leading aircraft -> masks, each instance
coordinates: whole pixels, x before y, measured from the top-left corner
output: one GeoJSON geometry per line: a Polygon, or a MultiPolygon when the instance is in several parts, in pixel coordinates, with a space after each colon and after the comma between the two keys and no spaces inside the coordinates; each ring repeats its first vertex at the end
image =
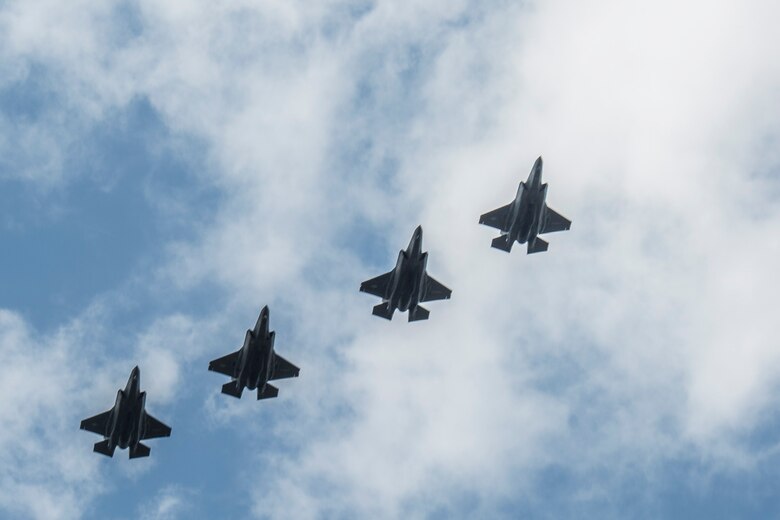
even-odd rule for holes
{"type": "Polygon", "coordinates": [[[298,377],[300,369],[274,352],[275,331],[269,331],[269,310],[267,305],[261,311],[255,326],[253,330],[247,330],[243,346],[237,351],[210,362],[208,370],[218,372],[229,376],[234,380],[222,386],[222,393],[241,399],[244,387],[250,390],[257,390],[257,399],[275,398],[278,394],[278,388],[268,383],[269,381],[286,378],[298,377]]]}
{"type": "Polygon", "coordinates": [[[537,236],[541,234],[567,230],[572,226],[570,221],[546,205],[547,184],[541,182],[543,163],[541,156],[536,161],[526,181],[520,183],[515,199],[509,204],[480,216],[479,223],[499,229],[503,234],[492,241],[492,247],[505,251],[510,252],[515,241],[523,244],[528,243],[527,254],[542,252],[548,250],[548,243],[537,236]]]}
{"type": "Polygon", "coordinates": [[[82,421],[79,428],[104,436],[105,440],[94,444],[94,451],[112,457],[117,446],[121,449],[129,448],[129,459],[149,456],[151,449],[139,441],[147,439],[170,436],[172,429],[150,415],[145,410],[145,404],[146,392],[140,392],[140,371],[137,365],[132,370],[125,389],[118,390],[115,404],[112,409],[82,421]]]}
{"type": "Polygon", "coordinates": [[[402,312],[409,310],[408,318],[409,322],[428,319],[429,311],[418,304],[435,300],[450,299],[452,291],[426,273],[428,253],[422,251],[422,227],[418,226],[414,232],[407,249],[399,252],[396,267],[391,271],[362,283],[359,290],[380,297],[384,300],[373,308],[373,314],[386,319],[391,320],[396,309],[402,312]]]}

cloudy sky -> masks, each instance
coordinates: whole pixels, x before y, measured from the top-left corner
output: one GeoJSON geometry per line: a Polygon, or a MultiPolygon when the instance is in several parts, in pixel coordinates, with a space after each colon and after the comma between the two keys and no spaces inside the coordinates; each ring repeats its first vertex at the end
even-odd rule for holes
{"type": "Polygon", "coordinates": [[[4,0],[0,10],[0,517],[37,519],[318,518],[765,518],[780,516],[780,324],[776,295],[780,290],[780,6],[776,1],[374,0],[104,1],[4,0]],[[520,247],[509,256],[488,246],[496,232],[476,223],[480,214],[508,203],[538,155],[544,155],[549,205],[573,221],[572,231],[551,235],[549,252],[528,257],[520,247]],[[218,393],[225,378],[206,370],[208,361],[237,349],[264,304],[269,304],[279,352],[301,368],[301,378],[280,382],[279,398],[270,401],[236,400],[218,393]],[[402,314],[390,323],[370,315],[376,299],[357,291],[360,282],[389,270],[418,223],[424,227],[429,272],[453,290],[453,300],[430,304],[431,320],[409,324],[402,314]],[[151,441],[151,458],[129,461],[125,450],[110,459],[91,453],[97,436],[78,430],[79,420],[108,409],[134,364],[140,365],[149,412],[173,427],[172,438],[151,441]]]}

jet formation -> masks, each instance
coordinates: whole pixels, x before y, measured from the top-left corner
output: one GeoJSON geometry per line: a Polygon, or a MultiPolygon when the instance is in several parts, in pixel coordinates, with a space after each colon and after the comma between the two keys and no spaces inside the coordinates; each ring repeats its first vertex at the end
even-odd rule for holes
{"type": "Polygon", "coordinates": [[[505,251],[510,253],[514,243],[527,244],[527,254],[542,252],[548,250],[548,243],[537,235],[553,232],[562,231],[570,229],[571,222],[546,205],[547,184],[542,182],[543,159],[539,157],[536,161],[526,181],[520,183],[514,200],[509,204],[484,214],[479,218],[479,223],[501,230],[501,235],[492,241],[492,247],[505,251]]]}
{"type": "Polygon", "coordinates": [[[279,389],[267,382],[286,378],[299,377],[299,368],[274,352],[275,331],[269,331],[269,308],[264,306],[253,329],[246,331],[244,343],[239,350],[210,362],[208,369],[231,377],[232,381],[222,385],[222,393],[241,399],[244,388],[257,391],[257,400],[277,397],[279,389]]]}
{"type": "Polygon", "coordinates": [[[129,448],[129,459],[149,456],[151,449],[139,441],[143,440],[170,436],[172,429],[149,414],[145,410],[146,393],[140,390],[140,370],[137,365],[132,370],[124,390],[118,390],[114,407],[107,411],[82,421],[80,428],[103,436],[105,440],[94,444],[94,451],[112,458],[116,448],[124,449],[129,448]]]}
{"type": "MultiPolygon", "coordinates": [[[[419,304],[432,301],[450,299],[452,291],[427,273],[428,253],[422,250],[423,229],[419,225],[414,231],[407,248],[399,252],[395,269],[362,283],[359,291],[380,297],[383,301],[373,307],[372,314],[391,321],[396,310],[408,313],[408,322],[428,320],[430,312],[419,304]]],[[[244,342],[239,350],[209,362],[208,370],[229,376],[232,380],[222,386],[222,393],[238,398],[242,396],[244,389],[256,391],[258,400],[278,397],[278,388],[268,382],[280,379],[298,377],[300,369],[276,353],[274,349],[275,332],[270,330],[268,305],[261,310],[254,328],[246,331],[244,342]]],[[[526,181],[520,183],[514,200],[507,205],[482,215],[478,222],[498,229],[502,234],[491,242],[493,247],[510,253],[514,243],[528,244],[528,254],[547,251],[548,243],[538,236],[542,234],[570,229],[571,222],[546,205],[547,184],[542,183],[542,158],[538,157],[526,181]]],[[[145,412],[146,393],[140,390],[140,370],[137,365],[132,371],[124,390],[119,389],[113,409],[81,421],[81,429],[102,435],[104,440],[94,445],[94,451],[112,457],[116,448],[129,449],[129,458],[147,457],[151,449],[139,441],[171,435],[171,428],[145,412]]]]}

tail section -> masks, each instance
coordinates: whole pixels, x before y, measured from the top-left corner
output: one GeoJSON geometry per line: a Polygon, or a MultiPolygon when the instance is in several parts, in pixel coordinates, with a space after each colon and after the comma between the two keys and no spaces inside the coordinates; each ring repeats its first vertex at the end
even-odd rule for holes
{"type": "Polygon", "coordinates": [[[150,448],[140,442],[134,446],[130,448],[129,458],[131,459],[144,457],[148,457],[150,453],[150,448]]]}
{"type": "Polygon", "coordinates": [[[491,247],[502,250],[506,252],[511,252],[512,247],[514,241],[510,241],[508,235],[502,235],[492,240],[491,247]]]}
{"type": "Polygon", "coordinates": [[[417,305],[409,310],[408,322],[410,322],[423,320],[427,320],[429,317],[429,311],[421,306],[417,305]]]}
{"type": "Polygon", "coordinates": [[[239,386],[237,381],[232,381],[227,383],[222,386],[222,393],[235,397],[240,399],[244,388],[239,386]]]}
{"type": "Polygon", "coordinates": [[[548,243],[542,239],[537,237],[533,242],[528,242],[528,248],[527,252],[530,254],[547,251],[548,247],[548,243]]]}
{"type": "Polygon", "coordinates": [[[266,384],[262,390],[258,387],[257,396],[258,401],[262,399],[274,398],[278,396],[278,388],[270,384],[266,384]]]}
{"type": "Polygon", "coordinates": [[[105,440],[94,444],[93,451],[105,455],[109,457],[113,457],[116,446],[109,446],[109,440],[105,440]]]}
{"type": "Polygon", "coordinates": [[[385,302],[377,305],[373,307],[373,311],[372,314],[386,319],[391,321],[393,316],[395,309],[390,307],[389,302],[385,302]]]}

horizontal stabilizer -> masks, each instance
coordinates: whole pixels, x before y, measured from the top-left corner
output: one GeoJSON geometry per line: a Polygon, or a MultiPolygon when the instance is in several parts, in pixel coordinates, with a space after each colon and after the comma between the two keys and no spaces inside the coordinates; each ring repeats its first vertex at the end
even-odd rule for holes
{"type": "Polygon", "coordinates": [[[134,446],[130,448],[129,458],[131,459],[144,457],[148,457],[151,451],[149,447],[139,442],[139,443],[134,446]]]}
{"type": "Polygon", "coordinates": [[[222,386],[222,393],[235,397],[240,399],[243,391],[243,387],[239,387],[238,382],[236,381],[232,381],[227,383],[222,386]]]}
{"type": "Polygon", "coordinates": [[[527,252],[530,254],[547,251],[548,247],[548,243],[542,239],[537,237],[533,242],[528,242],[528,248],[527,252]]]}
{"type": "Polygon", "coordinates": [[[393,316],[395,309],[390,307],[389,303],[385,302],[377,305],[373,307],[373,311],[372,314],[386,319],[391,321],[393,316]]]}
{"type": "Polygon", "coordinates": [[[262,390],[258,387],[257,394],[257,399],[259,400],[263,399],[274,398],[278,396],[278,388],[270,384],[266,384],[262,390]]]}
{"type": "Polygon", "coordinates": [[[105,440],[94,444],[93,451],[105,455],[109,457],[113,457],[114,451],[116,446],[109,446],[109,440],[105,440]]]}
{"type": "Polygon", "coordinates": [[[409,310],[408,322],[410,322],[423,320],[427,320],[429,317],[429,311],[421,306],[417,305],[409,310]]]}
{"type": "Polygon", "coordinates": [[[506,252],[511,252],[512,247],[514,242],[509,240],[508,235],[502,235],[492,240],[491,246],[506,252]]]}

